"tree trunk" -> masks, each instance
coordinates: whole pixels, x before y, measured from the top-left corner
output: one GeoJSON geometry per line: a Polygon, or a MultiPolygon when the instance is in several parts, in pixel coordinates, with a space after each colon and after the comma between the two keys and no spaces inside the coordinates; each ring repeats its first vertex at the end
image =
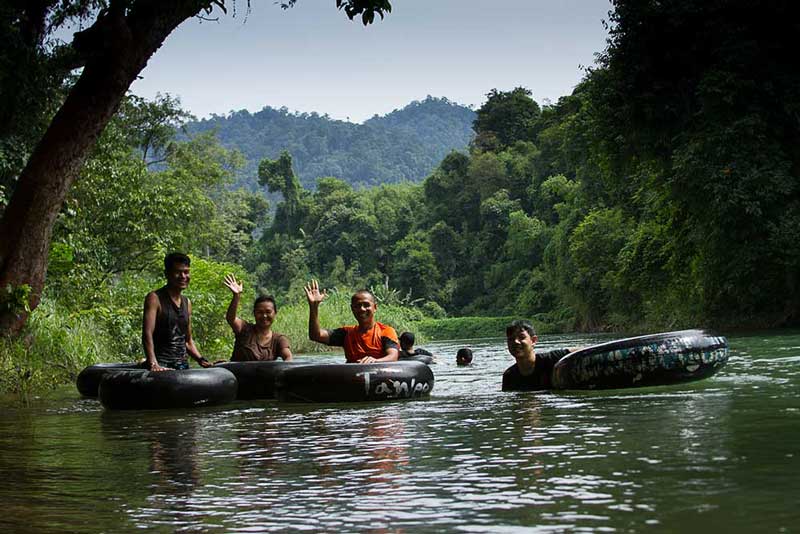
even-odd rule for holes
{"type": "MultiPolygon", "coordinates": [[[[139,0],[126,11],[114,2],[89,29],[76,35],[73,45],[88,58],[83,72],[37,146],[20,176],[15,190],[0,222],[0,300],[5,287],[31,286],[30,308],[34,309],[39,303],[44,285],[53,226],[67,193],[103,130],[116,111],[129,86],[172,30],[211,2],[139,0]]],[[[0,335],[18,333],[28,316],[20,310],[7,310],[0,306],[0,335]]]]}

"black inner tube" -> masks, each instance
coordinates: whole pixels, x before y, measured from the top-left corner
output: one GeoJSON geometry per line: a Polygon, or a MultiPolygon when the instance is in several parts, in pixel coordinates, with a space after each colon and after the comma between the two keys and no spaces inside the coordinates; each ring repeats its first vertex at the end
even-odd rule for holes
{"type": "Polygon", "coordinates": [[[109,372],[123,370],[134,370],[139,369],[144,370],[141,364],[133,363],[101,363],[93,365],[87,367],[80,372],[76,380],[76,385],[80,394],[86,397],[96,398],[98,395],[98,390],[100,382],[103,376],[109,372]]]}
{"type": "Polygon", "coordinates": [[[296,367],[281,372],[276,379],[276,393],[279,400],[291,402],[354,402],[417,398],[429,396],[434,384],[434,374],[427,365],[414,361],[401,361],[384,363],[362,364],[325,364],[296,367]]]}
{"type": "Polygon", "coordinates": [[[119,410],[142,409],[190,408],[191,407],[217,405],[233,401],[236,397],[237,381],[232,372],[222,368],[203,368],[186,370],[172,370],[155,372],[122,370],[109,372],[101,380],[99,388],[99,399],[106,408],[119,410]]]}
{"type": "Polygon", "coordinates": [[[727,363],[728,347],[725,338],[703,330],[684,330],[622,339],[589,347],[572,353],[560,360],[554,367],[552,379],[554,389],[611,389],[667,385],[699,380],[711,376],[727,363]]]}
{"type": "Polygon", "coordinates": [[[401,355],[399,358],[399,361],[415,361],[420,362],[426,364],[431,364],[433,361],[433,357],[429,355],[421,354],[416,354],[418,355],[406,356],[401,355]]]}
{"type": "Polygon", "coordinates": [[[283,371],[297,366],[310,365],[310,363],[291,361],[287,362],[282,361],[262,361],[228,362],[220,363],[215,366],[229,370],[236,376],[238,383],[237,399],[275,399],[275,385],[276,377],[283,371]]]}

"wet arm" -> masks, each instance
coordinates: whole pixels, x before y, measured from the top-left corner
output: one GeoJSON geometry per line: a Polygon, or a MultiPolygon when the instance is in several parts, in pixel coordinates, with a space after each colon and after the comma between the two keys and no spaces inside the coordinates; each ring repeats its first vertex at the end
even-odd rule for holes
{"type": "Polygon", "coordinates": [[[318,313],[319,309],[319,303],[309,303],[309,315],[308,332],[310,340],[328,345],[330,341],[330,333],[328,330],[320,328],[318,313]]]}
{"type": "Polygon", "coordinates": [[[282,358],[285,361],[291,361],[293,357],[289,344],[288,339],[283,335],[280,340],[279,345],[278,357],[282,358]]]}
{"type": "Polygon", "coordinates": [[[308,332],[310,340],[329,345],[330,343],[330,333],[326,330],[320,328],[318,314],[320,304],[327,296],[325,291],[320,292],[318,282],[312,279],[304,288],[309,306],[309,315],[308,332]]]}
{"type": "Polygon", "coordinates": [[[239,293],[233,293],[232,298],[226,313],[226,319],[232,330],[235,335],[240,334],[244,325],[244,321],[237,317],[237,312],[241,294],[239,293]]]}
{"type": "Polygon", "coordinates": [[[147,365],[151,370],[156,371],[165,370],[158,363],[155,356],[153,336],[159,305],[158,297],[153,291],[146,296],[143,309],[142,334],[142,343],[147,365]]]}
{"type": "Polygon", "coordinates": [[[393,347],[389,347],[384,350],[384,356],[375,360],[378,362],[388,362],[397,361],[399,358],[399,350],[393,347]]]}
{"type": "Polygon", "coordinates": [[[191,303],[187,298],[188,312],[188,318],[186,338],[186,346],[187,352],[197,363],[203,367],[210,367],[212,364],[202,356],[194,342],[192,335],[191,322],[192,310],[191,303]]]}
{"type": "Polygon", "coordinates": [[[386,346],[383,351],[384,356],[377,358],[371,356],[367,356],[358,360],[358,363],[372,363],[393,362],[399,360],[399,351],[396,346],[386,346]]]}

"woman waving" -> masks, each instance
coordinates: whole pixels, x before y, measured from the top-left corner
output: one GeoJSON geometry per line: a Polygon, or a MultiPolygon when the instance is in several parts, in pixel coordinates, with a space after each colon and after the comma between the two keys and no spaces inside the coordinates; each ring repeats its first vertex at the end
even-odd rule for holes
{"type": "Polygon", "coordinates": [[[226,314],[226,319],[236,337],[231,361],[270,361],[280,358],[286,361],[293,359],[288,338],[281,334],[272,331],[272,325],[277,313],[277,307],[273,296],[260,296],[256,298],[253,307],[255,323],[249,323],[237,317],[237,311],[243,287],[231,273],[225,277],[224,283],[232,292],[232,299],[226,314]]]}

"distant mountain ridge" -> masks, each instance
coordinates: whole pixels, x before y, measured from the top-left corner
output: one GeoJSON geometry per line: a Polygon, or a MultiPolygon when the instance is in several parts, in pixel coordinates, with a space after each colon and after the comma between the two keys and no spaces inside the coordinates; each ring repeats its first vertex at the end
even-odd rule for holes
{"type": "Polygon", "coordinates": [[[275,158],[285,149],[292,155],[295,171],[303,185],[308,188],[313,187],[318,177],[335,176],[357,187],[407,181],[418,182],[425,178],[450,151],[466,149],[473,136],[472,125],[476,113],[469,108],[442,98],[428,97],[421,101],[415,101],[384,116],[374,116],[361,124],[350,123],[314,113],[292,113],[285,108],[277,109],[266,107],[255,113],[243,110],[190,123],[186,126],[190,134],[216,129],[223,147],[240,149],[247,161],[236,182],[252,189],[257,188],[257,167],[262,158],[275,158]]]}

